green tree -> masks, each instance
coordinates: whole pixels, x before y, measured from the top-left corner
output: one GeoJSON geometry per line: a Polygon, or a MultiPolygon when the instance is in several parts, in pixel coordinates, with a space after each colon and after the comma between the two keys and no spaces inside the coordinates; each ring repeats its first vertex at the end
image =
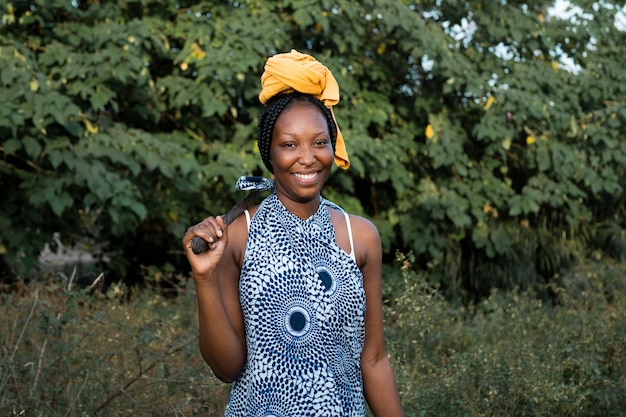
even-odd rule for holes
{"type": "Polygon", "coordinates": [[[389,261],[396,250],[413,251],[451,294],[484,294],[491,288],[542,284],[570,265],[580,253],[577,245],[593,243],[594,227],[605,224],[602,241],[619,254],[624,207],[623,184],[626,148],[622,130],[626,117],[623,57],[626,47],[624,27],[616,27],[616,17],[625,14],[617,2],[571,1],[572,15],[565,19],[550,15],[551,1],[302,1],[82,1],[5,1],[0,8],[0,184],[4,192],[0,210],[0,240],[6,264],[32,265],[40,249],[58,231],[65,242],[92,242],[112,259],[110,265],[122,276],[136,276],[139,265],[184,264],[178,243],[186,227],[209,213],[224,212],[239,196],[231,188],[239,174],[263,174],[254,142],[260,77],[265,57],[294,48],[313,55],[330,67],[341,85],[342,100],[335,111],[351,156],[352,168],[332,175],[325,193],[345,208],[372,218],[380,229],[389,261]]]}

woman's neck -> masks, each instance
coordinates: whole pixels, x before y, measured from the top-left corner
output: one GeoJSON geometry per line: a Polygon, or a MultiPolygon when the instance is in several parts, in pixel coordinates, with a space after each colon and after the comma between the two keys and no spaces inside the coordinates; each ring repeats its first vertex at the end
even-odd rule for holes
{"type": "Polygon", "coordinates": [[[304,201],[298,201],[281,194],[277,192],[277,197],[279,200],[287,210],[296,216],[304,220],[309,218],[316,213],[318,209],[321,202],[321,197],[322,196],[318,195],[314,198],[310,200],[304,201]]]}

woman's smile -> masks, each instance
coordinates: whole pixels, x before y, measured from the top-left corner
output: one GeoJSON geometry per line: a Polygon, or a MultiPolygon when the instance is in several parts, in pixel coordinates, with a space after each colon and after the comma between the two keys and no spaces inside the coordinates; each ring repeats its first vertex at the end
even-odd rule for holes
{"type": "Polygon", "coordinates": [[[304,182],[313,182],[317,179],[319,175],[319,171],[313,171],[315,172],[299,173],[295,173],[291,174],[293,175],[300,180],[304,182]]]}

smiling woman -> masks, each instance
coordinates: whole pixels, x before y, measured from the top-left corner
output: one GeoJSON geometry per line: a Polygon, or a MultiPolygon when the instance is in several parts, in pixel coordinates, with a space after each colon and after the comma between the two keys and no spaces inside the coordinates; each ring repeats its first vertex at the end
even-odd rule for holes
{"type": "Polygon", "coordinates": [[[320,416],[365,417],[365,399],[376,416],[403,416],[395,377],[386,353],[383,335],[381,283],[382,251],[378,231],[369,220],[345,212],[338,206],[322,197],[321,192],[334,163],[343,168],[349,167],[346,149],[332,111],[339,98],[338,86],[329,70],[310,56],[293,51],[268,59],[262,81],[260,99],[265,106],[258,125],[258,142],[262,160],[274,177],[274,193],[228,225],[219,217],[210,217],[187,230],[183,242],[193,274],[198,302],[201,353],[215,374],[225,382],[234,382],[225,414],[229,416],[320,416]],[[191,248],[193,238],[201,238],[209,243],[210,250],[196,255],[191,248]]]}
{"type": "MultiPolygon", "coordinates": [[[[278,95],[268,103],[266,109],[284,108],[274,125],[271,143],[269,147],[269,159],[266,163],[275,175],[277,192],[284,195],[283,204],[291,211],[302,218],[307,218],[315,212],[320,202],[321,190],[330,173],[333,161],[333,145],[336,141],[331,139],[329,125],[334,124],[320,109],[326,109],[321,102],[309,96],[296,93],[278,95]]],[[[261,123],[267,123],[267,117],[262,116],[261,123]]]]}

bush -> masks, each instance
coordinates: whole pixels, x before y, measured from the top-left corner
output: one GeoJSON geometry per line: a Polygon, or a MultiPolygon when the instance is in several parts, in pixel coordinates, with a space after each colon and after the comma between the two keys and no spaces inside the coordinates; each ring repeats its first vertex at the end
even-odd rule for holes
{"type": "Polygon", "coordinates": [[[294,48],[313,55],[331,69],[342,89],[336,114],[350,150],[351,170],[330,176],[325,193],[344,208],[372,219],[380,231],[386,259],[393,260],[395,250],[413,251],[421,262],[439,266],[433,275],[452,296],[487,295],[490,289],[542,285],[571,266],[571,258],[581,256],[571,242],[589,245],[588,231],[601,228],[593,241],[615,256],[626,257],[622,232],[626,210],[625,175],[626,73],[621,62],[626,50],[626,32],[615,24],[623,16],[622,1],[578,1],[567,20],[550,14],[554,0],[528,2],[430,1],[397,0],[337,1],[119,1],[5,1],[0,8],[0,184],[0,261],[20,277],[36,265],[38,254],[57,232],[65,246],[88,244],[93,252],[107,258],[112,280],[141,281],[140,266],[173,265],[183,271],[187,266],[179,244],[186,228],[210,214],[223,213],[239,199],[232,186],[239,176],[265,173],[255,143],[256,119],[261,110],[258,95],[265,57],[294,48]]]}
{"type": "Polygon", "coordinates": [[[411,271],[410,258],[400,257],[404,264],[404,290],[388,311],[388,342],[402,393],[407,416],[621,416],[626,415],[626,352],[623,348],[626,332],[624,266],[602,264],[586,266],[579,272],[585,276],[588,284],[585,291],[570,291],[563,287],[555,288],[555,303],[546,302],[529,293],[495,291],[480,303],[467,307],[454,307],[427,283],[426,276],[411,271]]]}
{"type": "Polygon", "coordinates": [[[33,283],[10,294],[3,294],[0,329],[3,353],[0,361],[0,415],[57,416],[109,416],[132,415],[138,416],[167,415],[187,416],[196,415],[221,415],[229,389],[212,376],[197,348],[197,324],[193,286],[181,287],[178,297],[167,297],[147,289],[133,295],[123,286],[113,286],[105,297],[90,289],[74,290],[66,283],[33,283]]]}
{"type": "MultiPolygon", "coordinates": [[[[576,276],[562,277],[562,286],[552,288],[553,299],[541,300],[533,293],[496,291],[479,303],[458,307],[443,297],[439,289],[428,283],[428,275],[413,271],[412,256],[399,256],[400,266],[386,272],[391,278],[385,279],[387,343],[407,417],[412,416],[573,416],[626,416],[626,325],[626,264],[594,263],[580,267],[576,276]]],[[[72,279],[61,280],[62,274],[49,281],[37,280],[2,295],[0,331],[0,415],[55,416],[163,416],[222,415],[230,388],[213,377],[197,349],[197,321],[193,283],[178,275],[174,296],[147,287],[137,292],[123,286],[111,286],[105,296],[92,288],[76,289],[72,279]]],[[[152,282],[175,281],[151,269],[152,282]]]]}

